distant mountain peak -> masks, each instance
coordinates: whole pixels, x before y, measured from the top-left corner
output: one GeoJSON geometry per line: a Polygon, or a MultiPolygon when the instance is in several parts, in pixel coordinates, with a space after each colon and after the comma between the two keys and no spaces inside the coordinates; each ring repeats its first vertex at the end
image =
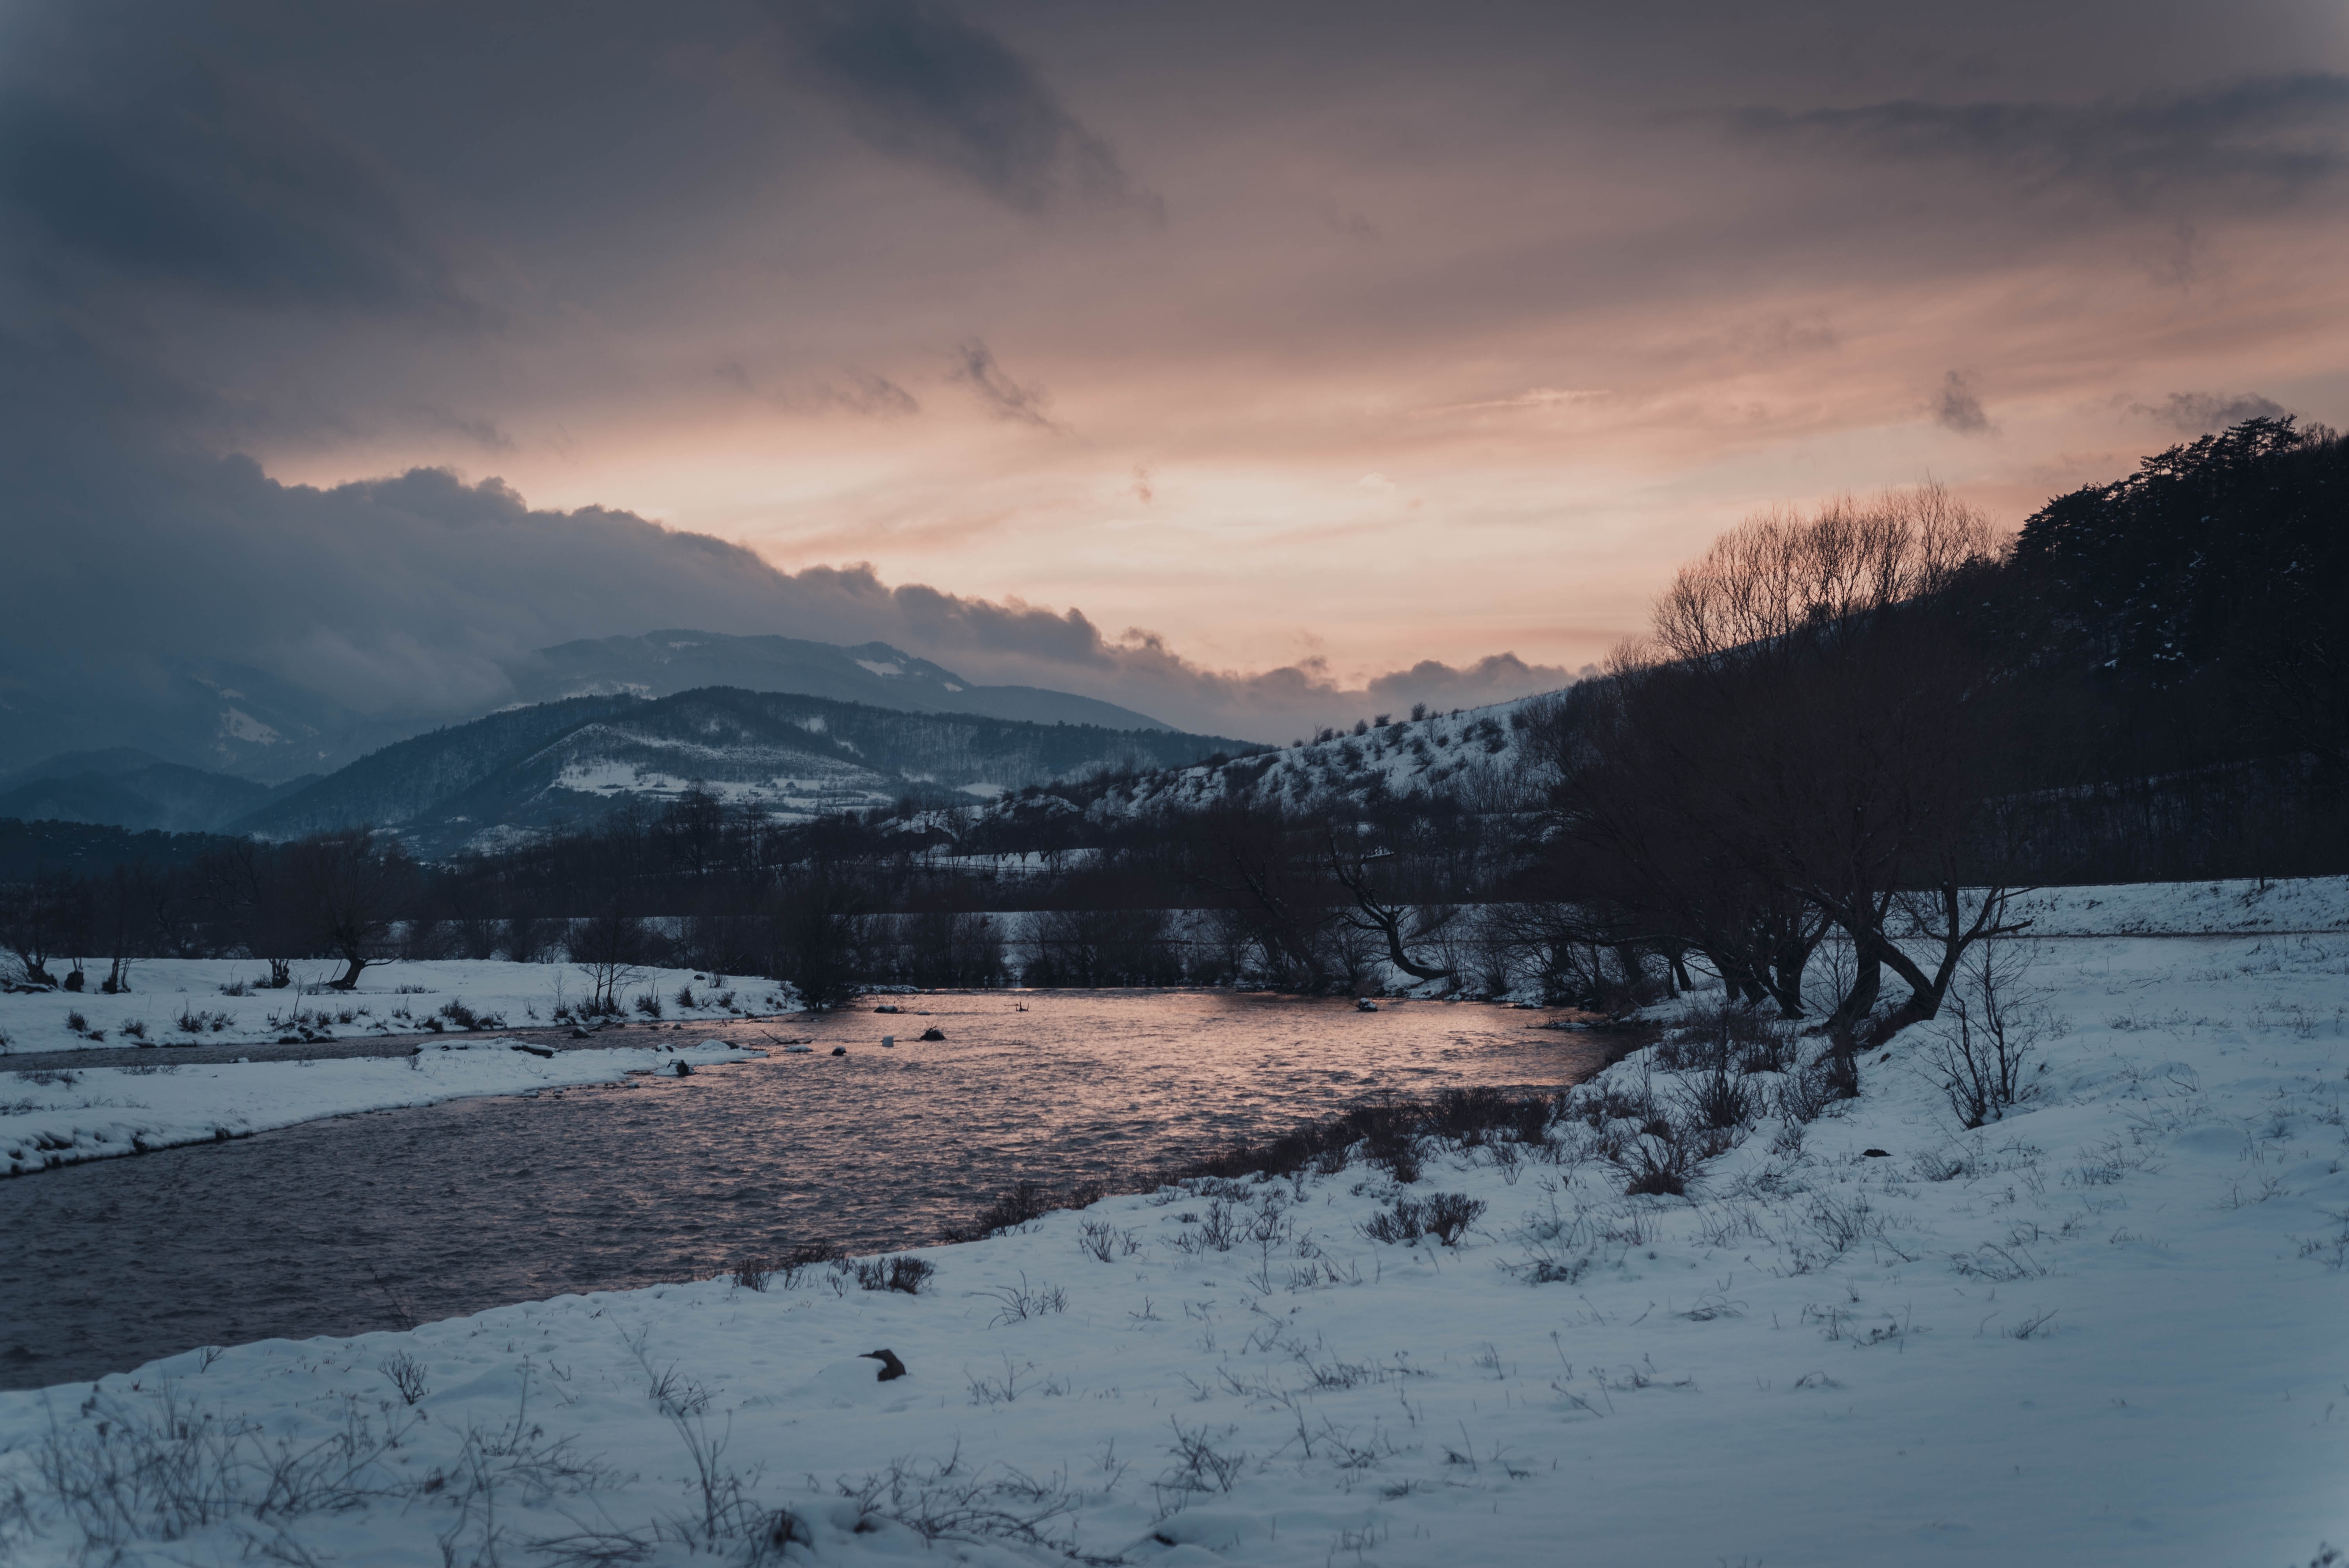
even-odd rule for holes
{"type": "Polygon", "coordinates": [[[523,700],[553,700],[565,696],[628,694],[658,698],[709,686],[815,696],[905,711],[947,713],[1045,723],[1061,722],[1115,729],[1173,729],[1155,717],[1099,699],[1030,686],[988,686],[884,641],[842,645],[771,634],[730,634],[689,628],[664,628],[644,634],[579,640],[547,647],[509,666],[508,673],[523,700]]]}

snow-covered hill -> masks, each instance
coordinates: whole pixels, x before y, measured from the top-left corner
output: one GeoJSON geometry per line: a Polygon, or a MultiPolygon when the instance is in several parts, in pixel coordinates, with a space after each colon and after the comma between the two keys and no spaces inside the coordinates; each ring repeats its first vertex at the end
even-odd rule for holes
{"type": "Polygon", "coordinates": [[[1030,784],[1175,764],[1244,747],[1239,742],[1160,729],[1123,730],[894,709],[822,698],[717,687],[652,700],[626,696],[583,696],[514,710],[391,746],[274,805],[239,826],[274,839],[363,822],[397,831],[428,855],[567,821],[593,820],[626,799],[664,804],[697,783],[732,803],[756,800],[784,820],[894,803],[904,798],[981,802],[1030,784]]]}
{"type": "Polygon", "coordinates": [[[1539,784],[1529,776],[1523,745],[1528,709],[1552,698],[1537,696],[1418,718],[1401,718],[1227,760],[1098,779],[1004,799],[992,811],[1005,825],[1083,820],[1104,823],[1243,798],[1305,812],[1365,805],[1377,797],[1446,796],[1478,810],[1511,810],[1524,804],[1539,784]]]}

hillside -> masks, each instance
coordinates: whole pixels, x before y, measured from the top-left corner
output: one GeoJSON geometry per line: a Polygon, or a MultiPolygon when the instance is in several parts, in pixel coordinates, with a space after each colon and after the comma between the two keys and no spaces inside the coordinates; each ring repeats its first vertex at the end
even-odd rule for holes
{"type": "Polygon", "coordinates": [[[933,803],[976,803],[1034,784],[1106,771],[1164,768],[1244,748],[1244,743],[1159,729],[1131,730],[899,711],[811,696],[712,688],[657,699],[591,696],[514,710],[391,746],[243,820],[240,829],[277,840],[363,821],[396,830],[426,855],[601,816],[626,802],[672,801],[698,781],[730,804],[755,802],[785,820],[894,803],[909,797],[933,803]]]}
{"type": "Polygon", "coordinates": [[[316,776],[305,776],[274,787],[246,779],[150,759],[147,765],[119,771],[92,768],[69,770],[71,757],[26,770],[26,779],[0,791],[0,818],[74,822],[171,832],[212,830],[256,812],[273,799],[308,786],[316,776]]]}
{"type": "Polygon", "coordinates": [[[1529,780],[1524,746],[1527,713],[1554,695],[1361,727],[1352,733],[1326,732],[1315,740],[1226,759],[1074,781],[1007,796],[988,810],[988,820],[1007,842],[1017,842],[1027,830],[1052,824],[1063,837],[1073,824],[1102,829],[1228,800],[1247,800],[1296,812],[1374,815],[1382,805],[1406,810],[1518,810],[1539,802],[1537,786],[1529,780]]]}

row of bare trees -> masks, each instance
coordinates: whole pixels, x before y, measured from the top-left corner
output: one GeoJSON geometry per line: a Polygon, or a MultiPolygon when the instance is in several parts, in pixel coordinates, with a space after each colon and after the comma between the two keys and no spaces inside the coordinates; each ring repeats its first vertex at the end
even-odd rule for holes
{"type": "Polygon", "coordinates": [[[132,958],[159,953],[239,952],[269,964],[271,986],[290,985],[290,964],[297,958],[332,956],[345,965],[331,988],[350,991],[377,954],[392,923],[409,910],[419,875],[401,846],[363,828],[317,834],[278,846],[250,840],[227,841],[181,872],[126,863],[88,879],[56,872],[0,887],[0,945],[12,961],[0,979],[16,988],[83,990],[88,958],[109,960],[100,991],[126,989],[132,958]]]}
{"type": "Polygon", "coordinates": [[[1989,804],[2005,785],[2017,704],[1968,616],[1976,584],[1996,567],[1996,544],[1982,516],[1932,486],[1861,504],[1840,500],[1808,517],[1772,514],[1740,526],[1681,573],[1657,604],[1651,635],[1617,652],[1606,675],[1537,709],[1533,743],[1553,777],[1557,827],[1543,869],[1592,943],[1702,957],[1740,997],[1801,1014],[1806,965],[1830,929],[1847,937],[1858,964],[1833,1023],[1847,1030],[1875,1012],[1887,970],[1908,987],[1888,1019],[1890,1027],[1933,1016],[1967,948],[2011,931],[2004,889],[1967,886],[1983,864],[1989,804]]]}

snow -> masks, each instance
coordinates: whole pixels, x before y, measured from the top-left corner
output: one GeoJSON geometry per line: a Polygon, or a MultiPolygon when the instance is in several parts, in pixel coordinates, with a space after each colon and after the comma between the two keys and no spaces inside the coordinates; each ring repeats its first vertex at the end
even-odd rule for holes
{"type": "MultiPolygon", "coordinates": [[[[231,707],[222,716],[221,727],[222,734],[242,740],[263,745],[281,743],[284,738],[273,727],[237,708],[231,707]]],[[[222,692],[224,696],[236,694],[222,692]]]]}
{"type": "MultiPolygon", "coordinates": [[[[490,1029],[553,1024],[557,1009],[580,1006],[592,993],[587,978],[573,965],[476,960],[392,961],[368,965],[351,994],[325,988],[342,969],[338,963],[303,960],[292,966],[296,985],[279,991],[253,988],[269,974],[266,964],[253,960],[134,960],[129,994],[107,995],[95,989],[103,967],[89,971],[89,990],[0,993],[0,1053],[203,1044],[213,1045],[459,1031],[464,1026],[441,1012],[453,1005],[469,1010],[490,1029]],[[223,995],[222,987],[242,982],[246,995],[223,995]]],[[[647,993],[659,999],[665,1017],[716,1019],[776,1011],[795,1003],[786,989],[771,981],[709,976],[680,969],[646,967],[623,987],[627,1005],[647,993]],[[677,995],[689,987],[698,1006],[683,1007],[677,995]]]]}
{"type": "Polygon", "coordinates": [[[685,1047],[591,1048],[540,1053],[501,1037],[424,1045],[412,1056],[216,1064],[178,1064],[0,1074],[0,1170],[16,1176],[61,1165],[243,1136],[321,1119],[487,1095],[534,1094],[544,1089],[622,1081],[627,1075],[745,1060],[765,1054],[710,1041],[685,1047]]]}
{"type": "Polygon", "coordinates": [[[875,661],[857,658],[854,663],[879,676],[897,676],[905,673],[901,665],[893,661],[875,661]]]}
{"type": "MultiPolygon", "coordinates": [[[[1963,1130],[1925,1071],[1930,1036],[1911,1029],[1862,1067],[1862,1093],[1803,1128],[1765,1113],[1678,1197],[1629,1197],[1585,1120],[1560,1121],[1545,1146],[1426,1144],[1422,1180],[1400,1189],[1378,1165],[1114,1198],[987,1241],[915,1253],[936,1271],[915,1295],[818,1266],[752,1289],[728,1278],[519,1305],[398,1333],[194,1351],[90,1385],[0,1395],[0,1499],[2,1555],[22,1562],[562,1562],[558,1539],[675,1564],[788,1537],[783,1561],[1047,1563],[1062,1548],[1140,1564],[1754,1563],[2293,1564],[2349,1536],[2349,935],[2092,936],[2035,944],[2045,1019],[2033,1097],[1987,1129],[1963,1130]],[[1486,1205],[1455,1246],[1373,1241],[1367,1223],[1438,1191],[1486,1205]],[[122,1480],[139,1456],[181,1456],[180,1492],[122,1480]],[[887,1347],[910,1371],[885,1384],[866,1353],[887,1347]]],[[[2229,894],[2130,890],[2145,919],[2182,925],[2225,908],[2229,894]]],[[[1598,1087],[1671,1099],[1682,1085],[1650,1049],[1609,1070],[1598,1087]]],[[[2339,890],[2308,886],[2245,917],[2339,908],[2339,890]]]]}
{"type": "MultiPolygon", "coordinates": [[[[1315,810],[1331,810],[1349,800],[1360,804],[1375,786],[1396,797],[1474,790],[1483,799],[1531,795],[1518,724],[1520,712],[1543,697],[1529,697],[1370,728],[1364,735],[1337,734],[1333,738],[1255,753],[1225,764],[1152,770],[1104,787],[1082,808],[1089,818],[1108,822],[1168,806],[1195,806],[1220,797],[1249,797],[1315,810]]],[[[1032,810],[1040,802],[1012,798],[997,807],[1009,813],[1032,810]]]]}
{"type": "Polygon", "coordinates": [[[2137,884],[2038,889],[2016,896],[2011,907],[2018,916],[2030,919],[2036,935],[2127,934],[2197,934],[2223,932],[2326,932],[2349,930],[2349,876],[2299,879],[2137,884]]]}

